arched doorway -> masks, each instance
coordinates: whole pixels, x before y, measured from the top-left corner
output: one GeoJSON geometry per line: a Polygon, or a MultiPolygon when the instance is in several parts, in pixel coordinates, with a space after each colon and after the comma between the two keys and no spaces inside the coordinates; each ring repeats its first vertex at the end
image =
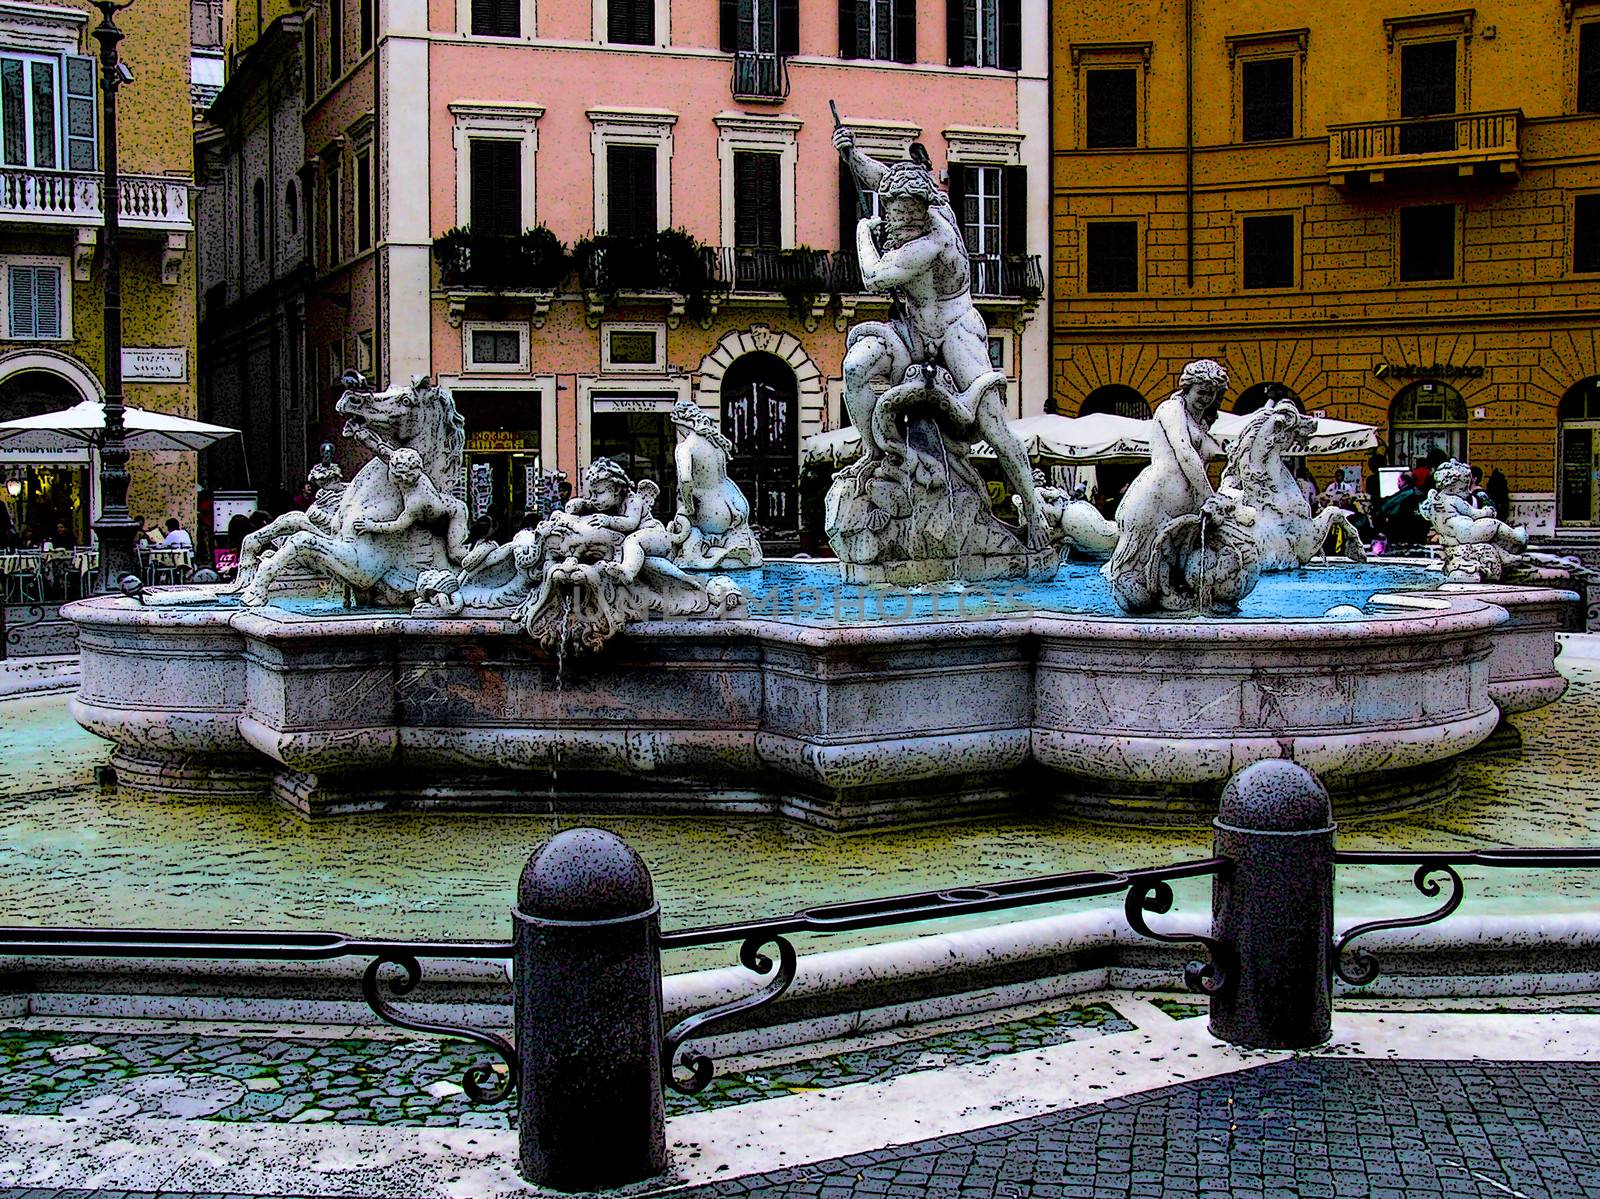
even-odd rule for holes
{"type": "Polygon", "coordinates": [[[739,485],[750,502],[752,523],[763,533],[791,537],[799,527],[799,468],[798,464],[799,390],[795,372],[784,359],[764,350],[746,353],[731,363],[721,381],[721,427],[734,446],[729,465],[729,476],[739,485]]]}
{"type": "MultiPolygon", "coordinates": [[[[8,485],[5,496],[18,537],[27,544],[58,543],[64,539],[71,545],[88,545],[93,481],[90,477],[88,449],[75,450],[0,452],[0,469],[19,489],[13,498],[8,485]]],[[[70,407],[87,398],[75,382],[49,369],[24,368],[0,380],[0,421],[38,415],[70,407]]]]}
{"type": "MultiPolygon", "coordinates": [[[[1151,416],[1150,406],[1142,394],[1130,386],[1113,384],[1099,387],[1087,396],[1080,407],[1079,417],[1102,413],[1143,420],[1151,416]]],[[[1106,516],[1113,516],[1123,494],[1145,465],[1143,461],[1109,461],[1095,463],[1095,503],[1106,516]]]]}
{"type": "Polygon", "coordinates": [[[1561,525],[1580,526],[1600,524],[1600,374],[1576,383],[1565,393],[1558,407],[1558,431],[1557,520],[1561,525]]]}
{"type": "Polygon", "coordinates": [[[1407,386],[1398,393],[1390,407],[1388,442],[1392,465],[1409,467],[1417,460],[1441,454],[1446,458],[1468,461],[1466,407],[1461,394],[1448,384],[1435,380],[1421,380],[1407,386]]]}
{"type": "Polygon", "coordinates": [[[1290,388],[1280,382],[1268,382],[1254,385],[1243,392],[1237,397],[1231,409],[1234,415],[1245,415],[1258,411],[1269,403],[1282,399],[1286,399],[1292,402],[1297,410],[1303,413],[1304,407],[1298,395],[1290,388]]]}

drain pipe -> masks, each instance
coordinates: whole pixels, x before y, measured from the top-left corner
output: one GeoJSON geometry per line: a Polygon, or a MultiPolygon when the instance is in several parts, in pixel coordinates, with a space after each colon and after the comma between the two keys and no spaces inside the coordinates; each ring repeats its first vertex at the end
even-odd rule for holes
{"type": "Polygon", "coordinates": [[[1185,0],[1184,7],[1185,39],[1185,162],[1186,278],[1188,287],[1193,288],[1195,276],[1194,138],[1194,83],[1193,60],[1194,42],[1193,19],[1193,0],[1185,0]]]}

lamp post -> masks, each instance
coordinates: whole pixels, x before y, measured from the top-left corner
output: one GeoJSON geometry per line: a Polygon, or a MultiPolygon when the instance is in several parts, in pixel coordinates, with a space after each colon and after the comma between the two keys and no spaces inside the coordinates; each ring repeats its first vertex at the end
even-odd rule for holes
{"type": "Polygon", "coordinates": [[[100,46],[103,138],[103,243],[105,428],[100,453],[101,511],[93,526],[98,535],[101,589],[116,592],[123,575],[139,573],[134,541],[136,526],[128,511],[127,496],[130,481],[124,423],[120,265],[118,226],[120,195],[117,159],[117,92],[128,77],[118,59],[118,46],[125,35],[113,18],[133,1],[91,0],[103,20],[91,33],[100,46]]]}

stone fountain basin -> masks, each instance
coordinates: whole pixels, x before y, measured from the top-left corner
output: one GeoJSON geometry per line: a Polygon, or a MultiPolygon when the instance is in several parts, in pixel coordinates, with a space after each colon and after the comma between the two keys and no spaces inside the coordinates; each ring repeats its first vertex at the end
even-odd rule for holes
{"type": "Polygon", "coordinates": [[[218,607],[143,607],[121,596],[80,601],[63,609],[79,626],[83,679],[71,711],[82,726],[114,742],[119,784],[136,792],[274,799],[310,816],[403,807],[596,812],[772,811],[838,831],[969,815],[978,810],[1041,804],[1113,821],[1195,823],[1208,820],[1222,782],[1247,762],[1286,755],[1323,775],[1346,813],[1414,806],[1453,793],[1456,757],[1486,739],[1503,716],[1554,702],[1567,686],[1555,670],[1556,638],[1572,593],[1538,588],[1451,585],[1375,598],[1362,619],[1184,621],[1078,616],[1049,612],[823,627],[776,619],[635,624],[600,655],[556,661],[508,621],[218,607]]]}

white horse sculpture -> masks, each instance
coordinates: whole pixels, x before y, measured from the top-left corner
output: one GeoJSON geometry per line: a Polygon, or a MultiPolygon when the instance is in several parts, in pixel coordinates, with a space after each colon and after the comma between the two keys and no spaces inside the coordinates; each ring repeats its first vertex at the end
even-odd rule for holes
{"type": "Polygon", "coordinates": [[[1302,449],[1316,426],[1314,419],[1301,413],[1292,401],[1277,399],[1254,414],[1230,449],[1219,490],[1257,511],[1255,530],[1261,571],[1281,571],[1303,567],[1320,553],[1332,528],[1340,527],[1346,535],[1346,554],[1355,561],[1365,561],[1365,550],[1358,533],[1343,511],[1333,507],[1314,515],[1286,456],[1302,449]]]}
{"type": "Polygon", "coordinates": [[[246,605],[264,605],[276,578],[295,568],[344,583],[361,602],[409,606],[420,570],[458,567],[465,552],[468,521],[465,506],[457,497],[465,440],[464,423],[449,392],[418,376],[410,386],[373,394],[358,375],[350,375],[336,410],[347,418],[343,433],[371,449],[375,455],[348,484],[325,487],[309,511],[287,513],[243,540],[236,589],[246,605]]]}

